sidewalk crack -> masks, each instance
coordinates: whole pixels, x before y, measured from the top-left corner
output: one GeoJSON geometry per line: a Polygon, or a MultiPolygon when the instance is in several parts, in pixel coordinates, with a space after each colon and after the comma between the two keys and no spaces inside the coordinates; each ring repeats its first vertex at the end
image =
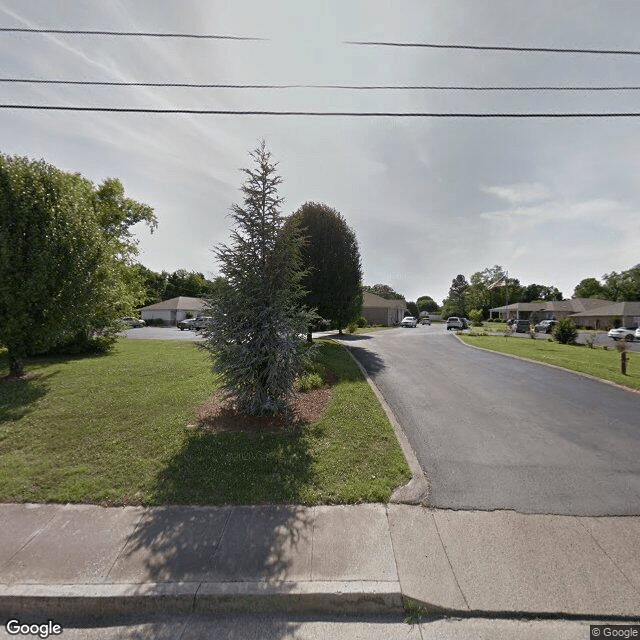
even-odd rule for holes
{"type": "Polygon", "coordinates": [[[46,523],[32,532],[21,546],[3,563],[2,567],[5,567],[10,564],[15,557],[24,549],[29,545],[32,540],[45,531],[49,528],[52,522],[63,509],[64,511],[64,506],[61,510],[56,510],[46,523]]]}
{"type": "Polygon", "coordinates": [[[633,590],[635,592],[640,595],[640,591],[638,589],[629,578],[622,569],[600,544],[596,538],[592,533],[583,523],[580,518],[576,517],[578,523],[588,534],[593,540],[598,547],[602,552],[618,570],[629,584],[633,590]]]}
{"type": "Polygon", "coordinates": [[[229,521],[231,517],[233,511],[231,507],[227,507],[228,510],[226,519],[223,526],[222,531],[218,540],[216,546],[215,550],[209,562],[210,568],[213,564],[215,559],[219,552],[221,545],[223,539],[227,529],[229,521]]]}
{"type": "Polygon", "coordinates": [[[446,558],[449,565],[456,584],[463,598],[465,604],[468,610],[470,610],[469,604],[465,594],[461,587],[456,574],[454,570],[443,540],[438,527],[436,519],[432,512],[431,516],[433,520],[435,528],[443,550],[446,558]]]}
{"type": "Polygon", "coordinates": [[[109,569],[106,573],[104,577],[104,583],[106,583],[109,578],[111,572],[122,555],[127,546],[132,539],[138,529],[143,518],[145,514],[145,511],[142,511],[136,523],[131,532],[127,537],[123,545],[114,559],[109,569]]]}

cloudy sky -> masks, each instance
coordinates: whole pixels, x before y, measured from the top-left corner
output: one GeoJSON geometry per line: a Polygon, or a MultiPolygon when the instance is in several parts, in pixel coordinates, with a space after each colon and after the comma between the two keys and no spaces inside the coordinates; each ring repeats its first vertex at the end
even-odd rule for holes
{"type": "MultiPolygon", "coordinates": [[[[240,200],[241,167],[248,165],[248,153],[263,137],[279,164],[286,215],[308,200],[326,203],[342,213],[358,237],[366,284],[387,283],[410,299],[429,294],[441,303],[454,277],[500,264],[523,283],[555,284],[568,298],[581,279],[628,268],[640,262],[640,118],[416,118],[205,115],[38,111],[0,108],[0,152],[44,159],[66,171],[78,172],[97,183],[110,176],[121,179],[129,196],[153,206],[160,225],[154,235],[140,229],[140,262],[154,270],[194,269],[212,277],[217,271],[210,248],[229,239],[229,207],[240,200]]],[[[67,0],[0,0],[0,27],[232,35],[266,40],[219,40],[0,32],[1,78],[147,83],[485,86],[640,86],[640,56],[349,45],[344,41],[370,41],[640,51],[640,3],[635,0],[537,0],[322,0],[232,0],[113,0],[106,2],[67,0]]],[[[11,83],[0,82],[1,104],[150,108],[157,109],[462,113],[640,112],[640,91],[515,91],[157,88],[11,83]]]]}

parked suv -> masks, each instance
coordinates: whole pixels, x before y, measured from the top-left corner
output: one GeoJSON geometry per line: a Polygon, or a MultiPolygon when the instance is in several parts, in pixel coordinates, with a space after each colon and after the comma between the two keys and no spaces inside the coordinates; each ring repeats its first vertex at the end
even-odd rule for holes
{"type": "Polygon", "coordinates": [[[464,318],[452,316],[447,319],[446,326],[446,330],[455,329],[465,329],[467,325],[464,318]]]}
{"type": "Polygon", "coordinates": [[[513,331],[517,333],[528,333],[530,330],[530,320],[516,320],[511,326],[513,331]]]}
{"type": "Polygon", "coordinates": [[[207,327],[210,323],[212,319],[210,316],[198,316],[194,321],[191,326],[191,328],[197,331],[207,327]]]}

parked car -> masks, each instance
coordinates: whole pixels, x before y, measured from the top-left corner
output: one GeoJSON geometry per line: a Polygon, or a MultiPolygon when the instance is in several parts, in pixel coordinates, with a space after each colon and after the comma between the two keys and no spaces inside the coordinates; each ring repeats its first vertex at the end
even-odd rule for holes
{"type": "Polygon", "coordinates": [[[422,319],[421,322],[422,325],[431,325],[431,321],[429,317],[426,317],[422,319]]]}
{"type": "Polygon", "coordinates": [[[187,318],[178,322],[177,326],[181,331],[187,329],[192,329],[193,327],[193,323],[195,322],[196,318],[187,318]]]}
{"type": "Polygon", "coordinates": [[[400,324],[400,326],[405,327],[411,327],[415,328],[417,325],[417,320],[415,317],[411,316],[407,316],[405,317],[404,317],[400,324]]]}
{"type": "Polygon", "coordinates": [[[128,317],[123,317],[119,319],[122,323],[131,328],[138,328],[146,326],[146,324],[144,320],[138,318],[128,317]]]}
{"type": "Polygon", "coordinates": [[[446,330],[455,329],[461,329],[459,330],[465,329],[467,325],[464,318],[452,316],[447,319],[446,326],[446,330]]]}
{"type": "Polygon", "coordinates": [[[212,320],[211,316],[197,316],[193,323],[192,328],[197,331],[205,328],[209,325],[212,320]]]}
{"type": "Polygon", "coordinates": [[[640,340],[640,327],[638,327],[635,332],[635,338],[636,340],[640,340]]]}
{"type": "Polygon", "coordinates": [[[513,331],[517,333],[528,333],[530,330],[530,320],[525,320],[520,319],[513,322],[511,326],[513,331]]]}
{"type": "Polygon", "coordinates": [[[627,327],[622,327],[616,328],[610,330],[607,335],[611,338],[616,341],[623,339],[630,342],[634,341],[636,334],[636,329],[627,327]]]}
{"type": "Polygon", "coordinates": [[[536,332],[540,332],[548,334],[552,332],[554,327],[557,323],[557,320],[543,320],[537,324],[536,324],[534,328],[536,332]]]}

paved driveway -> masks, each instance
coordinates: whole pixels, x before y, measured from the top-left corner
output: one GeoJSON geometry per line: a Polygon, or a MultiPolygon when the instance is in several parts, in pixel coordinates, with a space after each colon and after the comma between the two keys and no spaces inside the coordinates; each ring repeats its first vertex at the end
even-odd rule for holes
{"type": "Polygon", "coordinates": [[[176,327],[142,327],[140,328],[132,328],[125,331],[124,334],[127,338],[134,339],[169,340],[179,340],[188,341],[201,340],[202,336],[199,332],[187,330],[182,331],[176,327]]]}
{"type": "Polygon", "coordinates": [[[640,395],[567,372],[464,346],[441,325],[391,330],[344,340],[369,372],[399,419],[432,485],[431,506],[456,509],[512,509],[520,512],[583,515],[640,515],[640,395]]]}

